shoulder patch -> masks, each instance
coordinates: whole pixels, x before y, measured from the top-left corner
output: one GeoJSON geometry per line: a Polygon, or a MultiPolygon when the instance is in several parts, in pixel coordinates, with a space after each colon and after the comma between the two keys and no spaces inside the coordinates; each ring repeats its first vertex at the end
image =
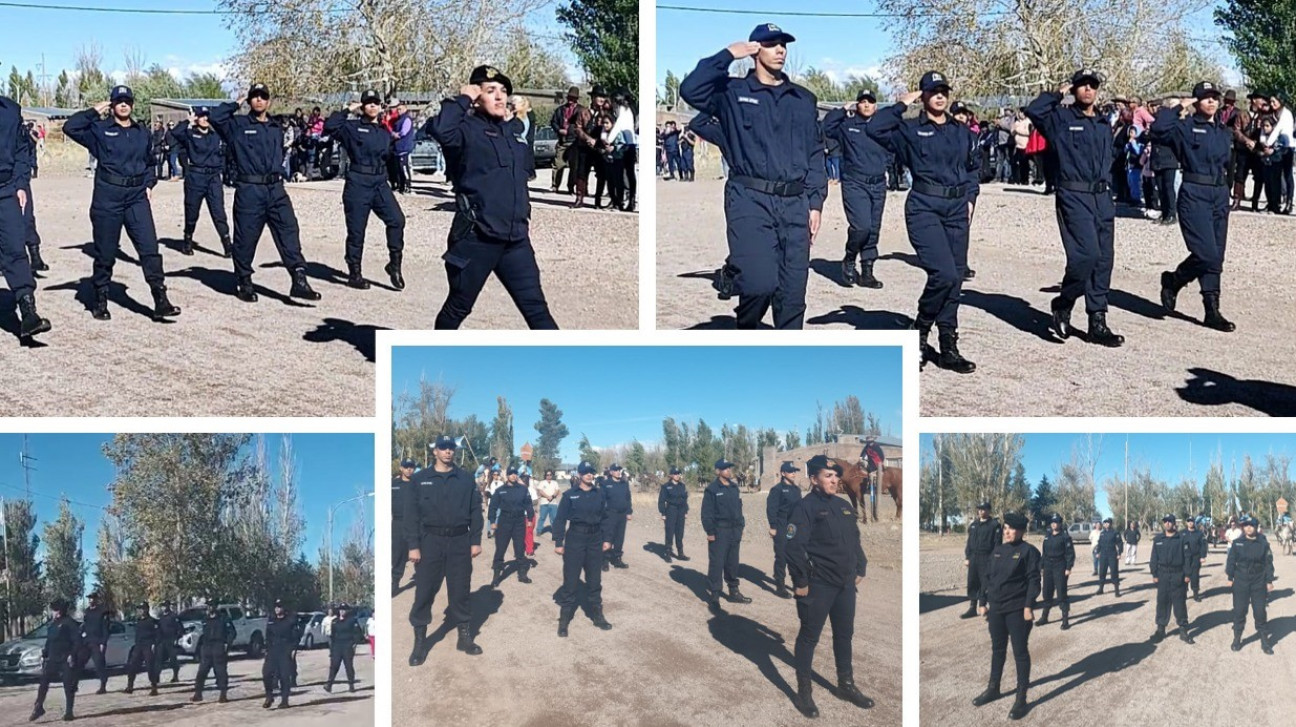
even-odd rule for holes
{"type": "Polygon", "coordinates": [[[787,531],[786,535],[787,539],[792,539],[796,536],[797,528],[794,523],[789,523],[787,527],[787,531]]]}

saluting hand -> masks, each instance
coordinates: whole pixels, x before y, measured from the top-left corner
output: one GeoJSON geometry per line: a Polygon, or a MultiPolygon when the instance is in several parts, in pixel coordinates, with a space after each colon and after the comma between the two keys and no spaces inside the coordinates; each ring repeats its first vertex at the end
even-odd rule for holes
{"type": "Polygon", "coordinates": [[[461,87],[460,94],[468,97],[472,102],[476,102],[481,94],[481,86],[474,84],[469,84],[461,87]]]}
{"type": "Polygon", "coordinates": [[[101,115],[106,114],[111,107],[110,101],[104,101],[96,104],[93,107],[96,112],[101,115]]]}
{"type": "Polygon", "coordinates": [[[361,105],[358,101],[349,103],[347,108],[350,113],[355,113],[360,109],[361,105]]]}
{"type": "Polygon", "coordinates": [[[475,545],[470,547],[470,557],[474,558],[478,557],[482,552],[482,547],[479,545],[475,545]]]}
{"type": "Polygon", "coordinates": [[[907,105],[911,105],[921,97],[921,91],[911,91],[898,97],[900,101],[907,105]]]}
{"type": "Polygon", "coordinates": [[[1064,83],[1059,86],[1058,91],[1060,94],[1065,95],[1073,88],[1072,84],[1068,82],[1069,83],[1064,83]]]}
{"type": "Polygon", "coordinates": [[[421,560],[421,553],[419,549],[415,548],[416,549],[410,549],[408,553],[408,559],[411,563],[416,564],[421,560]]]}
{"type": "Polygon", "coordinates": [[[759,51],[761,47],[760,43],[752,41],[738,41],[728,46],[729,52],[733,55],[736,60],[756,55],[759,51]]]}

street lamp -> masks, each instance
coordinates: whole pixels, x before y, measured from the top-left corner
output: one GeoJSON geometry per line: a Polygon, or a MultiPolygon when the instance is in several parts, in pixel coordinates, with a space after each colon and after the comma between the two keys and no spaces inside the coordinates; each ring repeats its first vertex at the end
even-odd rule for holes
{"type": "Polygon", "coordinates": [[[333,561],[332,534],[333,516],[335,511],[345,505],[355,501],[361,500],[367,497],[374,497],[374,493],[370,492],[347,499],[337,503],[329,507],[327,517],[327,541],[329,574],[328,583],[329,601],[333,602],[333,561]]]}

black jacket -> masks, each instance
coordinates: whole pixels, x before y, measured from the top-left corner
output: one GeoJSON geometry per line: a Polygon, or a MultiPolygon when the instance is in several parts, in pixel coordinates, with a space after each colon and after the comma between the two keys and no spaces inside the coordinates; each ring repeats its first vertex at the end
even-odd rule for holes
{"type": "Polygon", "coordinates": [[[1154,537],[1152,550],[1149,562],[1150,572],[1154,578],[1167,577],[1181,577],[1187,570],[1188,561],[1194,554],[1189,552],[1190,545],[1188,541],[1179,534],[1169,537],[1163,532],[1154,537]]]}
{"type": "Polygon", "coordinates": [[[719,527],[736,527],[740,529],[746,526],[742,511],[741,494],[736,483],[726,486],[717,478],[706,487],[703,494],[700,520],[706,535],[715,535],[719,527]]]}
{"type": "Polygon", "coordinates": [[[1227,578],[1235,582],[1253,583],[1258,580],[1267,583],[1273,583],[1275,576],[1272,549],[1264,535],[1258,533],[1254,539],[1243,537],[1233,541],[1229,548],[1225,569],[1227,578]]]}
{"type": "Polygon", "coordinates": [[[1034,608],[1041,591],[1041,554],[1033,545],[1023,541],[1018,543],[1001,543],[992,551],[988,573],[983,579],[979,602],[981,606],[988,606],[992,612],[1005,613],[1017,609],[1034,608]]]}
{"type": "Polygon", "coordinates": [[[867,560],[861,545],[857,513],[847,500],[839,496],[827,494],[815,487],[791,509],[788,524],[776,537],[787,537],[788,569],[795,588],[804,588],[814,581],[837,587],[854,586],[854,578],[866,576],[867,560]]]}
{"type": "Polygon", "coordinates": [[[983,556],[991,554],[996,546],[1002,542],[1002,526],[996,518],[992,517],[985,521],[975,520],[968,525],[967,532],[967,539],[965,547],[965,558],[970,560],[974,554],[983,556]]]}
{"type": "Polygon", "coordinates": [[[424,528],[467,528],[471,545],[480,545],[483,523],[481,493],[469,472],[453,464],[451,470],[443,473],[432,467],[416,472],[404,489],[406,502],[405,535],[410,549],[419,549],[424,528]]]}

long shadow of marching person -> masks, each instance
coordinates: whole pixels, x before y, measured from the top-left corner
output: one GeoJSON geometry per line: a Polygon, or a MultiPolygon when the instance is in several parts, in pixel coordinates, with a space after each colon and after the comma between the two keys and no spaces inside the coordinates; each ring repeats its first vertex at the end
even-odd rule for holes
{"type": "Polygon", "coordinates": [[[1124,601],[1094,608],[1070,621],[1071,626],[1074,627],[1089,621],[1094,621],[1105,617],[1117,615],[1131,611],[1136,610],[1148,601],[1143,600],[1138,602],[1124,601]]]}
{"type": "MultiPolygon", "coordinates": [[[[786,642],[780,634],[757,622],[745,617],[723,613],[708,619],[708,628],[716,642],[752,662],[763,676],[774,686],[780,690],[791,704],[795,691],[780,673],[775,663],[776,659],[790,669],[793,665],[793,655],[786,646],[786,642]]],[[[813,678],[823,689],[832,689],[831,685],[816,673],[813,678]]]]}
{"type": "Polygon", "coordinates": [[[689,589],[699,601],[705,602],[709,601],[707,576],[697,570],[680,566],[672,566],[670,574],[671,579],[689,589]]]}
{"type": "MultiPolygon", "coordinates": [[[[502,604],[504,597],[503,593],[486,586],[481,586],[475,591],[471,592],[469,597],[470,623],[473,634],[480,634],[484,623],[493,615],[498,612],[502,604]]],[[[428,635],[425,649],[429,652],[449,633],[455,630],[456,626],[449,626],[443,623],[438,629],[428,635]]]]}
{"type": "Polygon", "coordinates": [[[1056,674],[1035,681],[1032,685],[1037,687],[1048,682],[1070,680],[1037,699],[1033,706],[1037,707],[1057,697],[1098,677],[1115,673],[1136,665],[1155,652],[1156,647],[1148,641],[1138,641],[1111,647],[1087,656],[1056,674]]]}

